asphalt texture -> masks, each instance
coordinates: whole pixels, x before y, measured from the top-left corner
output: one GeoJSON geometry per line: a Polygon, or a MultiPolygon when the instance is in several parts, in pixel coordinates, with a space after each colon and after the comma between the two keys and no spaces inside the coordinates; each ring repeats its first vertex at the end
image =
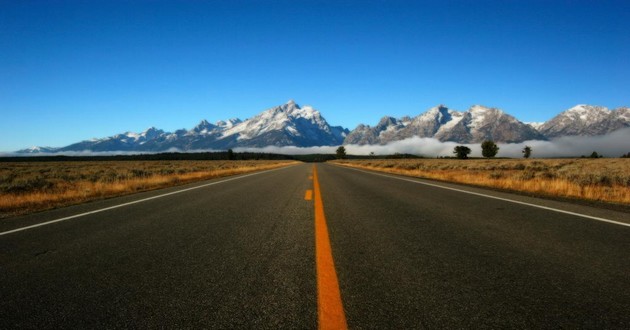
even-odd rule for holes
{"type": "MultiPolygon", "coordinates": [[[[304,164],[221,182],[223,179],[92,203],[0,221],[1,232],[210,183],[216,184],[35,228],[0,236],[0,329],[125,328],[317,329],[317,293],[313,202],[304,199],[306,189],[312,189],[312,164],[304,164]]],[[[353,329],[510,328],[630,329],[630,227],[626,227],[518,204],[476,196],[326,164],[316,164],[334,260],[348,326],[353,329]]],[[[630,223],[629,214],[553,201],[555,207],[630,223]]],[[[545,204],[550,202],[529,198],[528,202],[545,204]]],[[[487,191],[516,199],[525,197],[487,191]]]]}

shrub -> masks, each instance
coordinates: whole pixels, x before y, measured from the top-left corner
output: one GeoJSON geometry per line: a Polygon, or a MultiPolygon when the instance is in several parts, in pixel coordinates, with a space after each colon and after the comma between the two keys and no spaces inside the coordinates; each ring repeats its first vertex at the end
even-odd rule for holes
{"type": "Polygon", "coordinates": [[[505,176],[503,172],[501,171],[494,171],[490,173],[489,178],[492,179],[500,179],[504,177],[505,176]]]}
{"type": "Polygon", "coordinates": [[[459,159],[467,159],[469,154],[471,153],[471,149],[465,146],[456,146],[454,149],[453,153],[457,155],[455,156],[459,159]]]}
{"type": "Polygon", "coordinates": [[[487,158],[490,158],[495,157],[498,152],[500,148],[496,145],[494,141],[490,140],[485,140],[481,145],[482,151],[482,155],[487,158]]]}
{"type": "Polygon", "coordinates": [[[519,180],[526,181],[530,180],[534,178],[535,178],[535,172],[530,170],[528,170],[521,172],[517,177],[519,180]]]}
{"type": "Polygon", "coordinates": [[[526,159],[530,157],[532,152],[532,148],[529,146],[525,146],[523,150],[522,149],[523,157],[526,158],[526,159]]]}

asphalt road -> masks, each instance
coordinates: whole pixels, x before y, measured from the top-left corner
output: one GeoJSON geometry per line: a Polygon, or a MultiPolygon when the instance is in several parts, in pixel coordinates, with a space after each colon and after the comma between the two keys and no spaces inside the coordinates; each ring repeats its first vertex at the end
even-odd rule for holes
{"type": "MultiPolygon", "coordinates": [[[[0,328],[274,328],[318,328],[318,302],[314,201],[305,199],[305,191],[313,189],[312,165],[304,164],[252,175],[211,181],[76,206],[0,222],[0,328]],[[5,234],[10,230],[110,207],[114,208],[50,224],[5,234]]],[[[630,328],[630,227],[417,183],[423,180],[404,180],[318,163],[319,185],[345,317],[350,329],[471,328],[630,328]]],[[[629,214],[451,185],[446,186],[627,223],[629,214]]]]}

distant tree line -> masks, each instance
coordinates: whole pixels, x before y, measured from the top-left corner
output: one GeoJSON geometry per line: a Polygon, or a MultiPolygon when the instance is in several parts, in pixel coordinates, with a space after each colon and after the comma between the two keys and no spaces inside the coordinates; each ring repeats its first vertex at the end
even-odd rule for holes
{"type": "MultiPolygon", "coordinates": [[[[490,140],[486,140],[481,143],[482,156],[486,158],[491,158],[495,157],[498,153],[500,149],[498,145],[494,141],[490,140]]],[[[461,145],[454,147],[453,154],[455,154],[455,157],[459,159],[468,159],[468,155],[473,151],[469,147],[461,145]]],[[[524,158],[528,158],[531,156],[533,149],[529,146],[525,146],[522,151],[524,158]]]]}
{"type": "MultiPolygon", "coordinates": [[[[492,158],[497,155],[500,148],[494,141],[490,140],[484,140],[481,145],[482,152],[482,156],[486,158],[492,158]]],[[[453,154],[455,154],[456,158],[461,159],[468,159],[468,155],[473,151],[469,147],[461,145],[454,147],[453,154]]],[[[529,148],[529,153],[527,156],[528,158],[530,153],[531,155],[531,150],[530,146],[525,148],[529,148]]]]}
{"type": "MultiPolygon", "coordinates": [[[[584,155],[581,156],[581,158],[603,158],[603,155],[600,154],[595,151],[593,151],[588,157],[584,155]]],[[[622,157],[623,159],[623,154],[622,157]]]]}
{"type": "Polygon", "coordinates": [[[368,155],[349,155],[346,150],[344,146],[341,146],[336,149],[335,158],[338,159],[415,159],[424,158],[424,157],[416,155],[404,153],[398,153],[383,155],[376,155],[373,151],[368,155]]]}
{"type": "MultiPolygon", "coordinates": [[[[397,153],[385,155],[375,155],[374,151],[367,155],[348,155],[344,146],[341,146],[337,149],[335,154],[319,154],[289,155],[268,153],[246,152],[235,152],[231,149],[226,151],[214,152],[182,153],[173,152],[167,153],[127,155],[94,156],[71,156],[59,155],[37,156],[22,156],[0,157],[0,162],[52,162],[75,161],[139,161],[200,160],[294,160],[306,162],[324,162],[336,159],[419,159],[425,157],[417,155],[404,153],[397,153]]],[[[496,156],[500,148],[491,140],[486,140],[481,145],[482,151],[482,155],[487,158],[492,158],[496,156]]],[[[462,159],[467,159],[472,151],[469,147],[461,145],[454,147],[453,153],[455,158],[462,159]]],[[[522,150],[524,159],[531,157],[533,150],[531,146],[525,146],[522,150]]],[[[594,151],[590,156],[581,155],[581,158],[601,158],[604,156],[594,151]]],[[[630,151],[626,154],[622,154],[621,158],[630,158],[630,151]]],[[[440,157],[439,158],[452,158],[454,157],[440,157]]]]}
{"type": "Polygon", "coordinates": [[[164,153],[148,154],[126,155],[96,156],[65,156],[61,155],[39,156],[1,157],[0,161],[5,162],[39,162],[80,161],[143,161],[196,160],[291,160],[296,158],[290,155],[267,153],[245,152],[233,152],[231,149],[227,151],[215,152],[185,153],[164,153]]]}

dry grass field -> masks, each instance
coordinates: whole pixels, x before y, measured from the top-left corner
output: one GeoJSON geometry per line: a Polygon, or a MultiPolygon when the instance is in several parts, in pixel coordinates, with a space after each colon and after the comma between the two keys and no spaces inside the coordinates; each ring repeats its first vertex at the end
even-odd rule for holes
{"type": "Polygon", "coordinates": [[[0,163],[0,218],[18,215],[100,199],[209,179],[281,167],[296,163],[292,161],[268,161],[258,160],[256,161],[106,161],[84,162],[32,162],[0,163]]]}
{"type": "Polygon", "coordinates": [[[460,160],[452,159],[416,159],[414,160],[338,160],[333,162],[340,165],[418,177],[528,193],[540,196],[569,198],[626,205],[630,205],[630,159],[546,159],[542,160],[510,159],[499,159],[495,160],[479,159],[460,160]]]}

